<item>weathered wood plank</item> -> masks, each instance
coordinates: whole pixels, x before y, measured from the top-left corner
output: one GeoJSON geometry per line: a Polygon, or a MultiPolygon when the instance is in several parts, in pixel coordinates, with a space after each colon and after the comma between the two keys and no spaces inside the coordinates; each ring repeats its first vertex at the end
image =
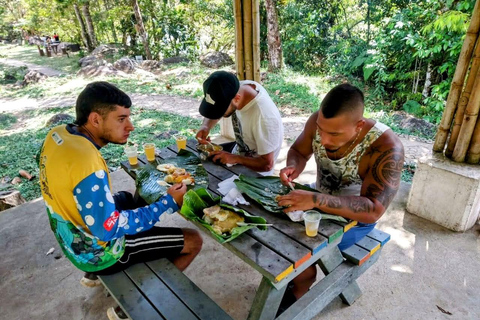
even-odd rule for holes
{"type": "MultiPolygon", "coordinates": [[[[148,297],[150,302],[162,315],[166,319],[187,319],[196,320],[197,318],[184,304],[178,297],[174,294],[175,290],[181,290],[182,285],[190,289],[189,281],[180,283],[181,278],[179,276],[174,280],[179,283],[172,283],[171,288],[167,287],[155,274],[154,272],[143,263],[139,263],[131,266],[125,270],[125,274],[131,279],[144,296],[148,297]]],[[[158,261],[166,260],[167,259],[162,259],[158,261]]]]}
{"type": "Polygon", "coordinates": [[[358,246],[370,252],[371,256],[372,255],[381,247],[381,243],[378,241],[369,237],[364,237],[355,244],[358,245],[358,246]]]}
{"type": "Polygon", "coordinates": [[[355,264],[360,265],[361,265],[370,258],[370,252],[354,244],[348,248],[342,251],[342,255],[348,260],[355,264]]]}
{"type": "MultiPolygon", "coordinates": [[[[181,301],[187,307],[200,319],[207,319],[218,320],[231,319],[231,317],[205,294],[202,290],[191,281],[167,259],[161,259],[145,263],[149,268],[148,270],[157,276],[181,301]]],[[[184,319],[178,312],[174,304],[170,304],[165,301],[164,303],[165,307],[171,309],[176,315],[176,319],[184,319]]]]}
{"type": "Polygon", "coordinates": [[[281,287],[283,288],[277,290],[266,278],[262,278],[262,280],[254,298],[253,303],[248,316],[247,320],[268,319],[274,319],[282,298],[286,290],[287,286],[281,287]]]}
{"type": "Polygon", "coordinates": [[[382,246],[390,240],[390,234],[384,232],[380,230],[375,228],[368,234],[367,233],[367,237],[374,239],[380,242],[382,246]]]}
{"type": "Polygon", "coordinates": [[[356,281],[354,280],[350,285],[346,287],[344,291],[340,294],[340,296],[343,302],[349,306],[353,305],[353,304],[362,294],[362,292],[356,281]]]}
{"type": "Polygon", "coordinates": [[[115,300],[122,308],[128,317],[133,320],[153,320],[164,319],[158,312],[142,294],[134,284],[124,272],[120,272],[112,275],[99,276],[99,278],[115,300]]]}
{"type": "Polygon", "coordinates": [[[334,240],[343,235],[343,227],[337,224],[336,224],[329,220],[321,220],[320,223],[318,231],[321,235],[328,239],[329,244],[330,243],[334,241],[334,240]]]}
{"type": "Polygon", "coordinates": [[[312,318],[315,316],[322,310],[337,296],[342,292],[355,280],[367,270],[372,265],[377,261],[381,251],[379,251],[374,255],[365,263],[361,266],[356,266],[347,262],[343,263],[329,274],[316,285],[309,290],[305,295],[277,318],[279,320],[295,319],[296,320],[307,320],[312,318]]]}
{"type": "Polygon", "coordinates": [[[346,222],[339,221],[333,220],[332,222],[336,224],[341,225],[343,228],[343,232],[345,233],[358,223],[357,221],[353,220],[346,222]]]}

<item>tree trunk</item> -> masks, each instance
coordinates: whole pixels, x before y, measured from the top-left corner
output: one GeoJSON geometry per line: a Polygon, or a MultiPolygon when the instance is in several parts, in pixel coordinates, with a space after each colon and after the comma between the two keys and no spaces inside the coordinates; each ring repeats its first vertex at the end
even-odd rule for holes
{"type": "Polygon", "coordinates": [[[96,38],[92,19],[90,13],[89,7],[89,3],[87,0],[82,6],[82,11],[84,15],[88,33],[88,36],[91,42],[92,47],[94,48],[97,46],[97,42],[96,38]]]}
{"type": "Polygon", "coordinates": [[[149,48],[147,35],[144,27],[143,20],[139,6],[137,0],[132,0],[132,4],[137,23],[137,27],[138,25],[137,31],[142,40],[143,45],[144,47],[147,60],[152,60],[152,56],[149,48]]]}
{"type": "Polygon", "coordinates": [[[429,96],[429,91],[431,84],[431,76],[432,72],[431,67],[431,63],[429,62],[427,66],[424,88],[422,92],[423,97],[426,98],[429,96]]]}
{"type": "Polygon", "coordinates": [[[267,17],[267,35],[269,63],[268,71],[273,71],[280,70],[283,64],[281,40],[279,31],[277,11],[276,10],[276,0],[265,0],[265,4],[267,17]]]}
{"type": "MultiPolygon", "coordinates": [[[[118,43],[118,40],[115,28],[114,20],[110,21],[110,26],[114,42],[117,43],[118,43]]],[[[107,12],[110,11],[111,7],[110,1],[106,0],[104,0],[104,5],[107,12]]]]}
{"type": "Polygon", "coordinates": [[[370,37],[370,2],[371,1],[367,0],[367,48],[369,47],[370,37]]]}
{"type": "Polygon", "coordinates": [[[90,52],[93,50],[89,37],[88,37],[84,21],[81,14],[77,4],[73,4],[74,8],[75,14],[79,23],[81,30],[81,34],[83,42],[86,47],[88,52],[90,52]]]}

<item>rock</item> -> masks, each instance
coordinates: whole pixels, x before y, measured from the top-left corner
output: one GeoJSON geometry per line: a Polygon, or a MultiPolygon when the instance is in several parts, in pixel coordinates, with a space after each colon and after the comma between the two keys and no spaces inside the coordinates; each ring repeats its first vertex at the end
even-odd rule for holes
{"type": "Polygon", "coordinates": [[[114,68],[111,64],[106,64],[108,65],[96,66],[92,66],[94,65],[84,67],[77,72],[77,76],[91,77],[102,76],[118,76],[125,77],[129,76],[125,73],[114,68]]]}
{"type": "Polygon", "coordinates": [[[52,116],[48,121],[47,120],[45,127],[50,127],[64,123],[71,123],[74,121],[74,117],[70,115],[62,113],[52,116]]]}
{"type": "Polygon", "coordinates": [[[132,60],[127,57],[123,57],[115,62],[113,65],[114,68],[124,72],[127,73],[134,73],[137,65],[136,61],[132,60]]]}
{"type": "Polygon", "coordinates": [[[17,206],[26,202],[24,198],[21,195],[19,191],[15,190],[7,190],[9,191],[4,191],[0,192],[0,211],[1,211],[17,206]]]}
{"type": "Polygon", "coordinates": [[[108,56],[112,56],[117,53],[119,52],[119,48],[115,47],[116,46],[101,44],[103,45],[100,45],[91,52],[90,55],[96,56],[100,58],[104,58],[108,56]]]}
{"type": "Polygon", "coordinates": [[[215,52],[210,52],[200,57],[200,60],[201,64],[210,68],[216,68],[214,69],[220,68],[224,66],[231,65],[234,63],[233,61],[228,54],[220,52],[214,51],[215,52]]]}
{"type": "Polygon", "coordinates": [[[173,64],[185,62],[183,63],[189,63],[190,61],[188,58],[180,56],[174,56],[176,57],[171,57],[163,59],[162,62],[164,64],[173,64]]]}
{"type": "Polygon", "coordinates": [[[38,83],[39,82],[44,80],[48,78],[48,76],[40,72],[33,70],[31,70],[25,75],[24,80],[24,84],[38,83]]]}
{"type": "Polygon", "coordinates": [[[432,137],[436,134],[437,126],[425,120],[416,118],[404,112],[400,111],[399,112],[395,112],[392,116],[393,121],[401,128],[404,129],[410,133],[414,133],[429,137],[432,137]]]}
{"type": "Polygon", "coordinates": [[[82,68],[88,66],[101,66],[106,65],[109,63],[107,61],[98,57],[93,55],[89,55],[79,60],[79,63],[82,68]]]}
{"type": "Polygon", "coordinates": [[[147,71],[151,72],[155,72],[160,71],[162,64],[160,61],[154,60],[145,60],[140,63],[139,67],[147,71]]]}
{"type": "Polygon", "coordinates": [[[16,185],[22,182],[21,178],[19,177],[14,177],[11,182],[11,184],[16,185]]]}

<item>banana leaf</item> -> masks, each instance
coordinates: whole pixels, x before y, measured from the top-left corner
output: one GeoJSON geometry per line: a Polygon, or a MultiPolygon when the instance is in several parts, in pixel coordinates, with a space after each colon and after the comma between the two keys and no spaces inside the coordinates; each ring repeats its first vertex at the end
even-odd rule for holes
{"type": "Polygon", "coordinates": [[[331,220],[336,221],[343,222],[347,223],[348,221],[344,218],[341,216],[324,213],[321,213],[322,218],[320,219],[325,220],[331,220]]]}
{"type": "MultiPolygon", "coordinates": [[[[240,226],[233,228],[230,234],[224,234],[220,235],[215,232],[210,224],[203,220],[203,209],[219,204],[220,207],[234,212],[245,218],[246,223],[266,224],[266,220],[261,217],[251,215],[247,212],[229,205],[220,203],[221,197],[213,197],[204,187],[199,189],[187,191],[184,197],[184,201],[180,212],[184,217],[192,221],[195,221],[201,224],[206,228],[211,231],[212,235],[221,243],[225,243],[233,240],[246,231],[255,227],[250,225],[246,226],[240,226]]],[[[258,229],[262,230],[266,230],[267,226],[257,226],[258,229]]]]}
{"type": "MultiPolygon", "coordinates": [[[[290,188],[282,184],[279,177],[270,176],[264,177],[252,177],[241,175],[234,182],[241,193],[242,192],[260,204],[265,210],[275,213],[281,213],[285,207],[279,206],[275,198],[279,195],[283,195],[287,194],[291,191],[290,188]]],[[[301,184],[293,183],[296,189],[318,192],[317,190],[311,188],[301,184]]]]}
{"type": "Polygon", "coordinates": [[[182,149],[178,153],[176,157],[167,158],[163,160],[159,159],[152,163],[148,163],[143,167],[139,169],[134,169],[136,173],[136,186],[140,196],[149,204],[156,202],[159,198],[165,194],[169,186],[160,186],[157,181],[163,181],[167,173],[159,171],[156,168],[159,164],[168,163],[174,164],[176,167],[183,168],[195,178],[195,184],[187,186],[188,190],[208,187],[208,175],[200,160],[196,155],[189,151],[182,149]]]}

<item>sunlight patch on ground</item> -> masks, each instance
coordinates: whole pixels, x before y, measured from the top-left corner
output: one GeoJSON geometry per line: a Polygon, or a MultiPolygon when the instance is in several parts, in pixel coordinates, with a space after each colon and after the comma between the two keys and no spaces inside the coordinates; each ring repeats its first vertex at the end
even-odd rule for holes
{"type": "Polygon", "coordinates": [[[26,97],[20,97],[22,98],[12,99],[13,100],[7,99],[0,99],[1,109],[3,111],[19,111],[21,110],[33,108],[37,108],[39,103],[38,104],[39,100],[26,97]]]}
{"type": "Polygon", "coordinates": [[[91,79],[87,79],[80,77],[76,78],[74,78],[70,80],[64,84],[55,89],[57,93],[58,93],[75,91],[81,89],[87,85],[89,83],[93,81],[91,79]]]}
{"type": "Polygon", "coordinates": [[[413,274],[413,271],[408,266],[404,265],[393,265],[391,268],[392,271],[396,271],[397,272],[413,274]]]}
{"type": "Polygon", "coordinates": [[[176,85],[175,88],[187,91],[195,92],[197,90],[202,90],[202,85],[198,83],[187,83],[189,84],[176,85]]]}
{"type": "MultiPolygon", "coordinates": [[[[414,248],[415,244],[415,238],[416,238],[415,234],[403,230],[390,227],[386,227],[384,231],[390,234],[391,236],[391,241],[395,243],[401,248],[405,250],[414,248]]],[[[414,252],[409,250],[408,254],[413,260],[413,256],[414,252]]]]}

